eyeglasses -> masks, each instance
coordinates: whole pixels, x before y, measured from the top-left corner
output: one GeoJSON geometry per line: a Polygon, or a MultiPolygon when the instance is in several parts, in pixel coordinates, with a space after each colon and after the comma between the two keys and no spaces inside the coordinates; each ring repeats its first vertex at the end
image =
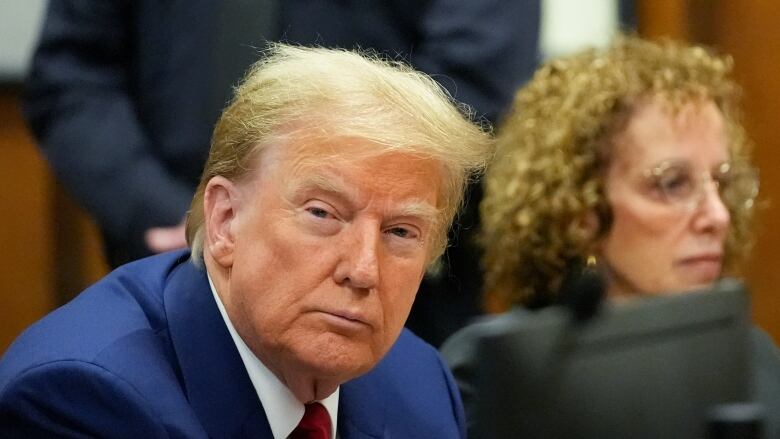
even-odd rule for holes
{"type": "Polygon", "coordinates": [[[698,175],[686,163],[670,162],[664,162],[659,165],[644,172],[644,176],[650,182],[650,186],[658,193],[664,202],[687,211],[692,211],[699,205],[704,197],[706,187],[711,184],[715,187],[722,202],[730,209],[752,209],[759,189],[758,171],[750,167],[742,167],[738,168],[729,163],[720,164],[713,172],[705,172],[698,175]]]}

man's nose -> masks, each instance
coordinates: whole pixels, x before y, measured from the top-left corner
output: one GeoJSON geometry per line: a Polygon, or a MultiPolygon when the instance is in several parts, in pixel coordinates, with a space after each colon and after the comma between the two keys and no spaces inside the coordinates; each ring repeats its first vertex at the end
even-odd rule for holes
{"type": "Polygon", "coordinates": [[[379,253],[381,242],[381,231],[376,228],[366,225],[354,225],[355,230],[353,230],[343,251],[342,261],[336,272],[336,283],[345,284],[354,288],[365,289],[373,289],[379,282],[379,253]]]}

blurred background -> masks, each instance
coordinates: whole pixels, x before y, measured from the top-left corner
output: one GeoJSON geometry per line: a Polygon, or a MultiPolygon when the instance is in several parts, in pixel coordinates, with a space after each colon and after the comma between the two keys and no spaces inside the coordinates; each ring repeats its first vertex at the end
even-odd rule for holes
{"type": "MultiPolygon", "coordinates": [[[[25,327],[68,300],[108,272],[99,235],[93,222],[54,179],[36,146],[21,115],[20,102],[24,78],[46,5],[46,0],[0,0],[0,355],[25,327]]],[[[648,38],[669,37],[707,45],[734,56],[737,77],[744,90],[743,105],[748,132],[756,145],[754,158],[761,175],[761,198],[766,206],[758,215],[757,244],[744,274],[753,294],[754,321],[780,342],[780,292],[774,288],[780,285],[780,226],[780,165],[780,137],[776,136],[780,109],[780,3],[757,0],[621,0],[621,13],[628,11],[639,35],[648,38]]],[[[550,55],[577,49],[583,45],[605,43],[624,20],[618,17],[617,0],[544,0],[539,53],[550,55]]]]}

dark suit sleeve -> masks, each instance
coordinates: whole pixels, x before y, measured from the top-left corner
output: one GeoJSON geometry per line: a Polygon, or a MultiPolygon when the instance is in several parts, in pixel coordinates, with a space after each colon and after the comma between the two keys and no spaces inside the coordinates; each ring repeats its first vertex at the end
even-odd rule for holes
{"type": "Polygon", "coordinates": [[[475,415],[478,399],[478,392],[476,386],[477,361],[478,331],[473,327],[467,327],[457,332],[444,343],[441,348],[441,353],[451,371],[458,388],[465,412],[466,422],[469,437],[473,435],[475,428],[475,415]]]}
{"type": "Polygon", "coordinates": [[[452,402],[453,414],[459,429],[461,438],[467,438],[466,427],[466,419],[463,404],[458,386],[448,367],[444,362],[443,358],[439,357],[438,360],[444,374],[447,387],[450,395],[450,399],[452,402]]]}
{"type": "Polygon", "coordinates": [[[764,432],[764,438],[780,438],[780,351],[769,336],[757,327],[753,327],[751,334],[752,362],[754,397],[763,407],[765,415],[764,432]]]}
{"type": "Polygon", "coordinates": [[[191,191],[186,184],[171,176],[157,156],[141,121],[134,98],[139,90],[132,76],[134,66],[133,19],[134,0],[51,0],[49,6],[38,47],[33,59],[24,100],[25,113],[40,146],[59,179],[96,219],[104,232],[117,238],[139,237],[148,227],[175,224],[181,220],[191,198],[191,191]]]}
{"type": "Polygon", "coordinates": [[[170,438],[164,427],[148,409],[150,405],[131,385],[108,371],[94,364],[76,361],[58,361],[29,369],[7,384],[0,392],[0,436],[7,438],[65,437],[70,438],[103,437],[135,439],[140,438],[170,438]]]}
{"type": "Polygon", "coordinates": [[[530,77],[538,61],[538,40],[540,12],[540,2],[527,0],[475,0],[471,1],[455,0],[433,0],[429,5],[421,24],[421,38],[411,57],[412,64],[417,68],[432,75],[460,101],[471,105],[480,116],[484,116],[495,122],[511,101],[517,88],[530,77]]]}

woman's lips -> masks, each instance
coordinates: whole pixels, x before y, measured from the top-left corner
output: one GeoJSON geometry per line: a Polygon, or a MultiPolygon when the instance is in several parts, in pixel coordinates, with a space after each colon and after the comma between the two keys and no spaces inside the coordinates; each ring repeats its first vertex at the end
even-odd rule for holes
{"type": "Polygon", "coordinates": [[[720,276],[722,269],[722,254],[702,254],[681,259],[678,265],[691,274],[696,279],[700,281],[713,281],[720,276]]]}

